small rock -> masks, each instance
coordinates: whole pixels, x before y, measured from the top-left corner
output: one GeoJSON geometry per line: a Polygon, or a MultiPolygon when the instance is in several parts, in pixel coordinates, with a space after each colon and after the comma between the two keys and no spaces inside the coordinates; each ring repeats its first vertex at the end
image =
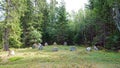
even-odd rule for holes
{"type": "Polygon", "coordinates": [[[94,50],[98,50],[99,49],[95,46],[94,45],[94,50]]]}
{"type": "Polygon", "coordinates": [[[59,48],[55,47],[51,50],[55,52],[59,50],[57,49],[59,48]]]}
{"type": "Polygon", "coordinates": [[[13,49],[11,52],[11,55],[15,55],[15,53],[13,49]]]}
{"type": "Polygon", "coordinates": [[[57,45],[56,41],[55,43],[54,41],[53,45],[57,45]]]}
{"type": "Polygon", "coordinates": [[[39,45],[38,49],[41,50],[43,50],[43,45],[39,45]]]}
{"type": "Polygon", "coordinates": [[[32,48],[33,49],[36,47],[33,45],[32,48]]]}
{"type": "Polygon", "coordinates": [[[14,50],[10,50],[9,52],[8,50],[8,56],[12,55],[16,55],[15,54],[14,50]]]}
{"type": "Polygon", "coordinates": [[[67,45],[67,42],[64,42],[64,45],[67,45]]]}
{"type": "Polygon", "coordinates": [[[33,49],[38,47],[37,43],[34,43],[32,47],[33,49]]]}
{"type": "Polygon", "coordinates": [[[120,50],[117,51],[120,52],[120,50]]]}
{"type": "Polygon", "coordinates": [[[87,47],[86,49],[87,51],[91,51],[93,49],[91,47],[87,47]]]}
{"type": "Polygon", "coordinates": [[[70,51],[75,51],[76,49],[76,47],[75,46],[71,46],[70,49],[70,51]]]}
{"type": "Polygon", "coordinates": [[[48,46],[48,44],[49,43],[45,42],[45,46],[48,46]]]}

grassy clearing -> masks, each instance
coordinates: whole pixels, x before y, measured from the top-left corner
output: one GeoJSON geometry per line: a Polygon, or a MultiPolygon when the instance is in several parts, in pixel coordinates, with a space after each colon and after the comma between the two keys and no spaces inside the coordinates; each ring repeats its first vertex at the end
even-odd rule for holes
{"type": "Polygon", "coordinates": [[[7,53],[8,52],[0,52],[0,68],[120,68],[120,53],[109,52],[101,51],[94,51],[94,50],[90,52],[87,52],[84,47],[77,47],[77,50],[75,51],[69,51],[69,46],[58,46],[59,50],[58,52],[52,52],[52,48],[55,46],[47,46],[43,48],[45,49],[43,50],[34,49],[30,48],[18,49],[13,49],[15,52],[15,56],[9,56],[8,58],[7,53]]]}

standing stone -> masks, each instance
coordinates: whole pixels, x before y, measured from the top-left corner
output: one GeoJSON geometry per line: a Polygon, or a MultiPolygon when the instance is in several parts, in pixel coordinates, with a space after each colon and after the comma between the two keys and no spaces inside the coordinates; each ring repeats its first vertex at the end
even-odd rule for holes
{"type": "Polygon", "coordinates": [[[91,47],[87,47],[86,49],[87,51],[91,51],[93,49],[91,47]]]}
{"type": "Polygon", "coordinates": [[[37,43],[34,43],[32,47],[33,49],[38,47],[37,43]]]}
{"type": "Polygon", "coordinates": [[[33,45],[32,48],[33,49],[36,47],[33,45]]]}
{"type": "Polygon", "coordinates": [[[43,50],[43,45],[40,43],[39,42],[38,48],[39,50],[43,50]]]}
{"type": "Polygon", "coordinates": [[[57,45],[56,41],[55,43],[54,41],[53,45],[57,45]]]}
{"type": "Polygon", "coordinates": [[[64,42],[64,45],[67,45],[67,42],[64,42]]]}
{"type": "Polygon", "coordinates": [[[75,46],[71,46],[70,49],[70,51],[75,51],[76,49],[76,47],[75,46]]]}
{"type": "Polygon", "coordinates": [[[93,46],[94,50],[98,50],[98,49],[95,45],[94,48],[93,46]]]}
{"type": "Polygon", "coordinates": [[[44,45],[47,46],[48,46],[48,43],[46,41],[44,45]]]}
{"type": "Polygon", "coordinates": [[[38,48],[43,45],[40,43],[39,42],[37,48],[38,48]]]}

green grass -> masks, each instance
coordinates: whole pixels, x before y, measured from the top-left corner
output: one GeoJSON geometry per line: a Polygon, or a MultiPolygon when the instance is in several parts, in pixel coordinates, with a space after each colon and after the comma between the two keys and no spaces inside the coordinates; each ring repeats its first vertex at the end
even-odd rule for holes
{"type": "Polygon", "coordinates": [[[24,57],[12,57],[8,59],[8,60],[12,62],[15,61],[22,59],[24,57]]]}
{"type": "Polygon", "coordinates": [[[77,45],[77,50],[75,51],[69,51],[69,46],[64,46],[60,45],[62,46],[56,46],[60,49],[59,50],[58,52],[52,52],[52,48],[55,46],[45,46],[43,50],[34,49],[30,48],[18,49],[11,49],[15,51],[15,55],[13,56],[7,56],[7,52],[0,52],[0,68],[120,68],[120,53],[110,52],[100,51],[96,51],[92,50],[91,52],[87,52],[85,48],[83,47],[78,47],[77,45]]]}

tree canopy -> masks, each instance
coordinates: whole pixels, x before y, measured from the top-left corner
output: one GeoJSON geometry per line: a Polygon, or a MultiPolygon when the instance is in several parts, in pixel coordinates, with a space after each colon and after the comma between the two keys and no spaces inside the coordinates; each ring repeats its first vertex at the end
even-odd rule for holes
{"type": "Polygon", "coordinates": [[[68,42],[69,45],[75,45],[75,44],[79,45],[84,44],[82,45],[87,45],[91,46],[94,45],[99,42],[102,42],[104,46],[104,48],[109,49],[116,50],[120,49],[119,42],[120,44],[120,24],[119,26],[120,20],[120,1],[118,0],[89,0],[89,2],[84,10],[80,8],[78,12],[72,12],[70,15],[66,10],[65,4],[64,0],[61,1],[60,3],[55,0],[50,0],[50,3],[49,3],[45,0],[0,0],[0,9],[2,16],[0,17],[1,21],[0,22],[0,47],[7,51],[8,49],[9,51],[9,47],[29,47],[33,45],[33,43],[43,43],[48,42],[48,44],[53,44],[53,42],[57,42],[59,44],[63,44],[64,42],[68,42]]]}

